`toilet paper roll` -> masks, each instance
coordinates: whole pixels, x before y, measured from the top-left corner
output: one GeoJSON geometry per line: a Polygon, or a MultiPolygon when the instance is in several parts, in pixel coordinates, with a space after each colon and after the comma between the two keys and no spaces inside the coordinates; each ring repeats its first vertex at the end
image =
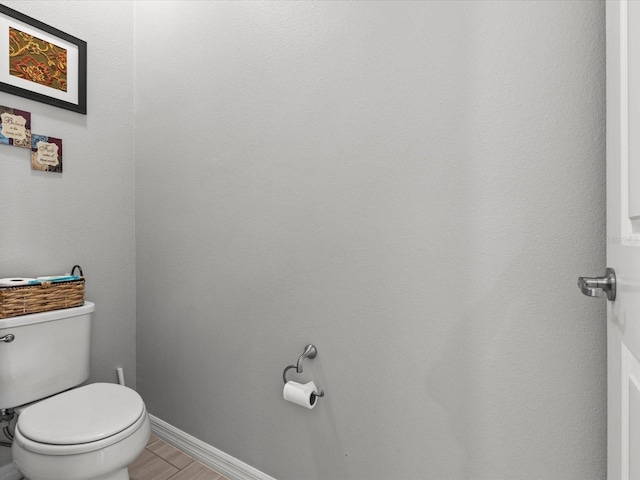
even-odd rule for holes
{"type": "Polygon", "coordinates": [[[30,281],[36,280],[33,278],[25,278],[15,277],[11,277],[9,278],[4,278],[0,279],[0,287],[13,286],[17,286],[28,285],[30,281]]]}
{"type": "Polygon", "coordinates": [[[301,384],[293,381],[289,381],[284,385],[283,396],[285,400],[309,409],[313,409],[317,403],[317,396],[313,393],[318,390],[313,380],[305,384],[301,384]]]}

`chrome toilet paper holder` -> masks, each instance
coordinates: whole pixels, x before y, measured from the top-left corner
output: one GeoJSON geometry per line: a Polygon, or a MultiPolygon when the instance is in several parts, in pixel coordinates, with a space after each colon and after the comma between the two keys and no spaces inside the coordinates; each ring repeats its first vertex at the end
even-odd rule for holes
{"type": "MultiPolygon", "coordinates": [[[[310,344],[305,347],[304,351],[300,357],[295,365],[290,365],[285,368],[283,372],[283,381],[286,386],[287,380],[286,375],[289,369],[295,368],[297,373],[303,373],[303,362],[305,358],[314,359],[317,355],[317,349],[314,344],[310,344]]],[[[324,397],[324,391],[320,389],[320,392],[313,392],[316,397],[324,397]]]]}

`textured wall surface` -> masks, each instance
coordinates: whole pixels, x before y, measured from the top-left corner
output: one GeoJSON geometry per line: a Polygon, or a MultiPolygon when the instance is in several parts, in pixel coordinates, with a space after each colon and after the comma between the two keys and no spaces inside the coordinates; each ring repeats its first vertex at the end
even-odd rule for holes
{"type": "MultiPolygon", "coordinates": [[[[133,88],[133,7],[130,1],[3,1],[2,3],[88,42],[88,116],[0,92],[0,104],[32,112],[32,131],[63,139],[63,174],[30,171],[29,151],[0,144],[0,277],[45,275],[67,272],[74,263],[81,264],[87,278],[86,298],[97,305],[93,326],[91,381],[115,381],[115,367],[125,366],[128,384],[135,385],[135,280],[133,88]]],[[[9,451],[3,447],[0,451],[0,465],[9,463],[9,451]]]]}
{"type": "Polygon", "coordinates": [[[604,266],[604,6],[602,2],[136,2],[136,191],[138,386],[154,415],[279,479],[604,479],[606,436],[605,304],[582,297],[574,282],[578,275],[601,272],[604,266]],[[281,373],[311,341],[320,351],[299,379],[313,379],[327,394],[311,412],[282,401],[281,373]]]}

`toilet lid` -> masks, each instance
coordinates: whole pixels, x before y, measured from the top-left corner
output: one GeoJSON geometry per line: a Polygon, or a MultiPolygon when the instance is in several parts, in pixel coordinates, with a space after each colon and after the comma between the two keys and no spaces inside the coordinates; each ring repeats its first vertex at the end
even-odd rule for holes
{"type": "Polygon", "coordinates": [[[36,442],[57,445],[72,445],[97,441],[116,434],[134,424],[144,411],[143,399],[132,389],[117,384],[97,383],[71,390],[49,398],[26,408],[19,416],[18,423],[20,430],[24,436],[36,442]]]}

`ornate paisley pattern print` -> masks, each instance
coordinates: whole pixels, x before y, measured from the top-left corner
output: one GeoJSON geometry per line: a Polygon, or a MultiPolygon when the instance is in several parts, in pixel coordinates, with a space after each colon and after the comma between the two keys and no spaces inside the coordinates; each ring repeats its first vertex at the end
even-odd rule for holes
{"type": "Polygon", "coordinates": [[[66,92],[67,88],[67,50],[23,32],[10,26],[9,37],[10,75],[66,92]]]}

